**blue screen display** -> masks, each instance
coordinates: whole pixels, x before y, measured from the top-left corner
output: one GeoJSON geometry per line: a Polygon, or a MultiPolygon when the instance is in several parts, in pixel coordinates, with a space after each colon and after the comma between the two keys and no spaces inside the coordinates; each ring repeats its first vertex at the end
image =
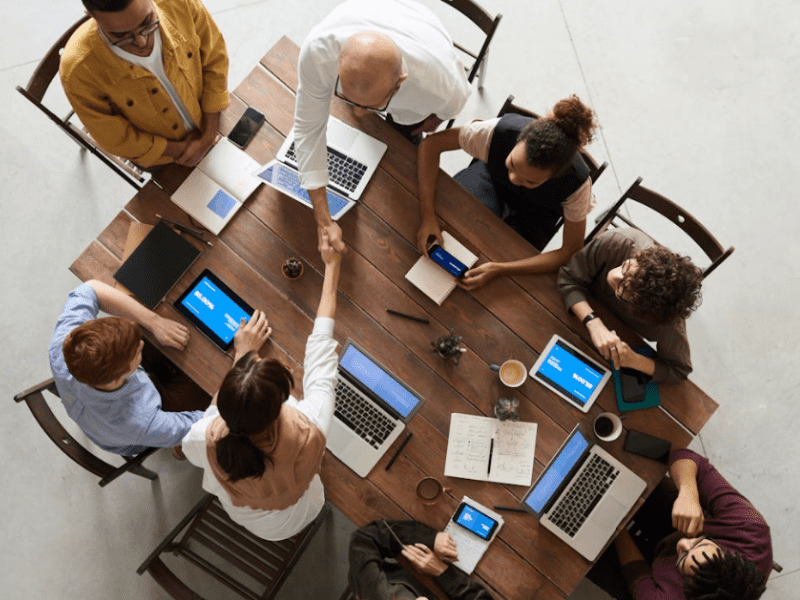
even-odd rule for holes
{"type": "Polygon", "coordinates": [[[544,507],[588,447],[589,441],[577,429],[572,436],[551,462],[532,488],[525,499],[525,503],[533,509],[537,514],[541,513],[544,507]]]}
{"type": "Polygon", "coordinates": [[[596,387],[601,381],[604,374],[596,369],[581,356],[575,353],[571,349],[556,342],[536,373],[537,377],[545,380],[580,404],[584,404],[588,401],[596,387]]]}
{"type": "Polygon", "coordinates": [[[244,309],[240,307],[221,290],[207,277],[203,277],[181,303],[186,308],[196,315],[211,331],[226,343],[230,342],[238,329],[242,318],[249,322],[250,316],[244,309]]]}
{"type": "Polygon", "coordinates": [[[363,385],[374,393],[404,418],[408,417],[421,400],[397,381],[392,376],[353,345],[350,345],[340,360],[340,367],[349,373],[363,385]]]}
{"type": "Polygon", "coordinates": [[[440,246],[436,245],[430,255],[432,260],[441,266],[455,277],[460,277],[463,272],[467,270],[467,266],[459,261],[440,246]]]}
{"type": "Polygon", "coordinates": [[[468,504],[464,504],[464,508],[456,517],[455,522],[463,526],[477,535],[484,539],[489,539],[493,529],[496,525],[496,521],[488,516],[480,512],[468,504]]]}
{"type": "Polygon", "coordinates": [[[213,212],[222,218],[226,217],[230,211],[236,204],[236,200],[222,190],[220,189],[211,200],[207,206],[213,212]]]}

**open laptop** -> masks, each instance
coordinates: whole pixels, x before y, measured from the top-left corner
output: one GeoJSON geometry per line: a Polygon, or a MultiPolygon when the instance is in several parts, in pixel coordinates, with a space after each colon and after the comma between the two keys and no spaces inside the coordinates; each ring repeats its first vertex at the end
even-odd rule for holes
{"type": "Polygon", "coordinates": [[[593,443],[586,429],[580,423],[574,429],[535,482],[523,499],[523,507],[536,516],[544,527],[549,530],[590,561],[595,560],[622,520],[634,505],[646,487],[646,482],[603,449],[593,443]]]}
{"type": "MultiPolygon", "coordinates": [[[[331,216],[336,221],[349,210],[360,197],[373,174],[387,148],[386,144],[330,116],[327,125],[327,160],[329,180],[327,194],[331,216]]],[[[265,183],[304,204],[311,206],[310,198],[300,184],[295,148],[294,129],[292,129],[279,150],[275,159],[260,168],[257,174],[265,183]]]]}
{"type": "Polygon", "coordinates": [[[332,453],[360,476],[365,477],[397,438],[404,429],[406,424],[423,404],[423,399],[360,348],[348,339],[341,351],[336,390],[336,408],[326,445],[332,453]]]}

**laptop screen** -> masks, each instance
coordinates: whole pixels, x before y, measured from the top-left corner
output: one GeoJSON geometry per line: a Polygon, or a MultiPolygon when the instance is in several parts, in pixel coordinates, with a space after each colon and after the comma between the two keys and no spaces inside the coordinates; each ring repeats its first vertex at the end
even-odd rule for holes
{"type": "Polygon", "coordinates": [[[555,495],[564,481],[570,474],[589,446],[590,442],[580,429],[576,428],[545,469],[526,495],[523,501],[539,517],[544,510],[548,503],[555,495]]]}
{"type": "Polygon", "coordinates": [[[533,376],[547,383],[569,397],[579,405],[583,405],[591,398],[593,393],[604,377],[605,371],[566,345],[557,340],[533,376]]]}
{"type": "Polygon", "coordinates": [[[419,397],[409,390],[353,344],[349,344],[340,360],[339,367],[350,375],[397,412],[403,419],[407,419],[421,401],[419,397]]]}

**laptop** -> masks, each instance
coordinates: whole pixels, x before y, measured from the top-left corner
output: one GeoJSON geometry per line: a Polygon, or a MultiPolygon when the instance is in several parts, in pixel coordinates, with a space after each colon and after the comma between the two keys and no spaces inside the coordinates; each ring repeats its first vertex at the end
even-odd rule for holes
{"type": "Polygon", "coordinates": [[[333,454],[361,477],[365,477],[400,435],[406,424],[422,406],[423,399],[354,343],[348,339],[340,353],[336,391],[336,407],[326,445],[333,454]]]}
{"type": "Polygon", "coordinates": [[[523,507],[539,519],[542,525],[590,561],[594,561],[615,532],[617,527],[636,502],[646,488],[646,482],[603,449],[595,445],[586,429],[578,424],[522,500],[523,507]]]}
{"type": "MultiPolygon", "coordinates": [[[[386,144],[331,116],[328,120],[326,136],[327,142],[327,160],[329,180],[327,194],[331,216],[336,221],[355,205],[355,201],[359,199],[387,148],[386,144]]],[[[269,162],[257,172],[258,177],[272,187],[310,207],[312,206],[309,196],[300,184],[294,137],[294,129],[292,129],[279,150],[275,159],[269,162]]]]}

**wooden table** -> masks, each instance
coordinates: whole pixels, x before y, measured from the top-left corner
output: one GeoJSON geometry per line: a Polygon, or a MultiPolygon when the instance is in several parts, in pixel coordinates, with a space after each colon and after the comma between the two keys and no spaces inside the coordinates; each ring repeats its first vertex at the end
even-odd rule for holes
{"type": "MultiPolygon", "coordinates": [[[[322,476],[328,498],[358,526],[377,518],[414,518],[442,529],[465,493],[488,506],[517,504],[527,488],[443,477],[450,413],[489,414],[498,397],[511,395],[487,366],[513,356],[531,366],[555,332],[597,357],[581,323],[566,313],[555,285],[555,275],[504,277],[471,294],[458,289],[439,308],[403,277],[419,256],[414,241],[419,219],[416,178],[416,149],[375,115],[357,124],[343,103],[334,100],[332,113],[387,143],[389,148],[359,205],[339,221],[349,250],[342,265],[335,336],[340,343],[350,336],[428,400],[407,428],[415,435],[389,472],[383,470],[392,448],[366,479],[361,479],[329,453],[324,458],[322,476]],[[468,349],[456,367],[433,354],[430,343],[453,327],[468,349]],[[416,482],[427,474],[443,480],[450,494],[435,506],[424,506],[415,497],[416,482]],[[428,326],[385,313],[388,307],[431,319],[428,326]]],[[[311,330],[321,289],[323,265],[318,254],[313,212],[266,186],[261,186],[187,273],[158,308],[159,315],[181,320],[171,303],[204,268],[210,268],[253,306],[264,309],[275,331],[262,353],[285,361],[301,380],[305,341],[311,330]],[[281,276],[281,262],[294,255],[306,262],[305,274],[295,282],[281,276]]],[[[571,592],[592,565],[525,514],[506,513],[506,523],[474,574],[502,599],[563,598],[571,592]]],[[[231,107],[222,114],[220,132],[226,134],[249,104],[261,110],[268,119],[246,151],[263,164],[272,158],[292,126],[298,47],[286,37],[278,42],[234,92],[231,107]]],[[[119,263],[130,221],[156,223],[155,213],[186,222],[186,215],[168,199],[189,171],[175,166],[144,187],[70,267],[80,279],[98,278],[109,283],[119,263]]],[[[531,246],[470,196],[448,176],[441,172],[437,184],[437,211],[445,227],[484,260],[512,260],[535,252],[531,246]]],[[[577,422],[589,424],[599,412],[617,409],[612,385],[607,385],[589,414],[581,413],[531,379],[512,393],[521,401],[521,419],[538,423],[534,476],[538,475],[577,422]]],[[[685,447],[713,413],[718,405],[689,381],[661,388],[662,408],[630,412],[624,425],[672,440],[673,447],[685,447]]],[[[166,350],[166,354],[210,393],[215,392],[232,361],[195,330],[185,352],[166,350]]],[[[623,438],[602,445],[647,481],[646,497],[665,473],[662,464],[622,452],[623,438]]],[[[630,343],[641,343],[633,332],[609,315],[602,315],[630,343]]]]}

